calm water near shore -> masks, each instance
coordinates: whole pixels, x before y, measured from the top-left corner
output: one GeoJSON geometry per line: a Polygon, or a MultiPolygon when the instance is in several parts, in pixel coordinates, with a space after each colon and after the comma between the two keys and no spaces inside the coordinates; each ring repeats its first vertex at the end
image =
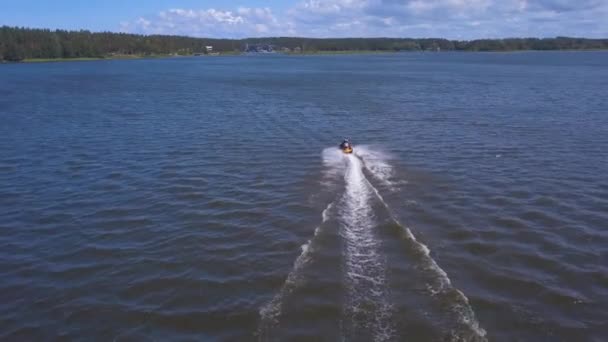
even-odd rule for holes
{"type": "Polygon", "coordinates": [[[608,330],[608,52],[528,52],[524,53],[418,53],[328,56],[258,56],[0,65],[0,341],[47,340],[374,341],[603,341],[608,330]],[[344,135],[354,140],[355,154],[343,155],[336,147],[344,135]]]}

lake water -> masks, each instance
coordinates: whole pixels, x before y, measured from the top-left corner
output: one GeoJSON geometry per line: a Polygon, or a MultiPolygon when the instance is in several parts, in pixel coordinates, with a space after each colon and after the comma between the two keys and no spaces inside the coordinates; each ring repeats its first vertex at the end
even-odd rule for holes
{"type": "Polygon", "coordinates": [[[262,56],[0,65],[0,341],[40,340],[371,341],[602,341],[608,334],[608,52],[529,52],[525,53],[421,53],[338,56],[262,56]],[[354,155],[343,155],[336,146],[347,135],[355,145],[354,155]]]}

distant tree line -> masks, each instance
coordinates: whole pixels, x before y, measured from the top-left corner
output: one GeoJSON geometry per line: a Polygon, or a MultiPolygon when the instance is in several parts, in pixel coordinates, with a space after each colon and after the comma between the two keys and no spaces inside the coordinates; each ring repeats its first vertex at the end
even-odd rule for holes
{"type": "Polygon", "coordinates": [[[280,49],[305,52],[326,51],[484,51],[608,49],[608,39],[592,39],[561,37],[540,39],[536,38],[487,39],[467,41],[456,41],[444,39],[376,38],[334,38],[324,39],[285,37],[234,39],[218,39],[160,35],[144,35],[103,32],[96,33],[84,30],[76,31],[36,29],[2,26],[0,30],[0,61],[18,61],[35,58],[56,58],[109,57],[117,55],[136,55],[140,56],[177,54],[188,55],[198,53],[205,53],[205,46],[212,45],[215,52],[226,52],[243,51],[248,44],[271,44],[280,49]]]}

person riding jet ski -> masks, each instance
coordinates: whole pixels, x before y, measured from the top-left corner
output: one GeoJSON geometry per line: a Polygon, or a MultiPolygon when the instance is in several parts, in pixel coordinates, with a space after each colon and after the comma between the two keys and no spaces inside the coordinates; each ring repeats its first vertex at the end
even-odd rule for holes
{"type": "Polygon", "coordinates": [[[353,151],[352,145],[348,139],[344,139],[342,143],[339,145],[340,149],[345,153],[352,153],[353,151]]]}

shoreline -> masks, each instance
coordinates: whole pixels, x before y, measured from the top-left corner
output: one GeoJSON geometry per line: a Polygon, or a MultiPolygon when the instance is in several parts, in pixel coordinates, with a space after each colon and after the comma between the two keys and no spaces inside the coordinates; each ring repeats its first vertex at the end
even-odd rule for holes
{"type": "MultiPolygon", "coordinates": [[[[403,51],[385,50],[347,50],[325,51],[287,52],[278,52],[265,54],[263,53],[254,53],[248,55],[261,55],[308,56],[357,55],[375,55],[405,53],[442,53],[447,52],[476,53],[515,53],[538,52],[608,52],[608,49],[565,49],[563,50],[529,50],[489,51],[473,51],[451,50],[436,51],[412,50],[403,51]]],[[[242,52],[238,52],[230,51],[212,55],[199,55],[201,56],[190,55],[122,55],[102,57],[87,57],[65,58],[30,58],[19,61],[9,61],[1,60],[0,64],[25,64],[48,63],[83,62],[109,60],[131,60],[154,59],[177,58],[191,58],[195,57],[199,58],[210,57],[224,57],[245,56],[249,54],[242,52]]]]}
{"type": "MultiPolygon", "coordinates": [[[[333,51],[315,51],[293,52],[278,52],[275,54],[280,54],[292,56],[305,55],[345,55],[368,54],[390,54],[402,52],[410,52],[410,51],[403,51],[385,50],[337,50],[333,51]]],[[[411,51],[412,53],[417,51],[411,51]]]]}
{"type": "Polygon", "coordinates": [[[240,55],[240,53],[229,52],[225,52],[215,55],[203,55],[199,56],[191,55],[175,55],[171,54],[165,55],[122,55],[102,57],[87,57],[65,58],[29,58],[18,61],[0,61],[0,64],[24,64],[47,63],[83,62],[95,61],[126,60],[158,59],[198,57],[196,58],[206,57],[210,57],[233,56],[240,55]]]}
{"type": "Polygon", "coordinates": [[[19,61],[11,62],[6,63],[50,63],[73,62],[98,61],[105,60],[128,60],[151,59],[158,59],[163,58],[178,57],[171,55],[122,55],[118,56],[96,57],[87,57],[65,58],[30,58],[19,61]]]}

